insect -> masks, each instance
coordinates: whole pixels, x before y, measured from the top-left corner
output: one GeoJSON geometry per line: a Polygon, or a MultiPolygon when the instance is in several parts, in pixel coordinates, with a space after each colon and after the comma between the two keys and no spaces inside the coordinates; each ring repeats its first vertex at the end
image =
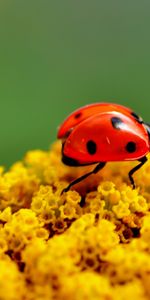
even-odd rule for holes
{"type": "Polygon", "coordinates": [[[140,163],[130,170],[128,174],[131,184],[135,189],[135,185],[133,175],[147,160],[146,156],[149,151],[150,145],[150,125],[144,122],[140,116],[139,116],[129,108],[118,104],[110,103],[94,103],[80,108],[67,117],[59,128],[57,137],[62,140],[62,162],[67,165],[72,166],[83,166],[97,164],[91,172],[87,173],[70,183],[62,192],[66,192],[74,185],[85,179],[92,174],[95,174],[105,166],[107,162],[114,161],[131,161],[136,160],[140,163]]]}

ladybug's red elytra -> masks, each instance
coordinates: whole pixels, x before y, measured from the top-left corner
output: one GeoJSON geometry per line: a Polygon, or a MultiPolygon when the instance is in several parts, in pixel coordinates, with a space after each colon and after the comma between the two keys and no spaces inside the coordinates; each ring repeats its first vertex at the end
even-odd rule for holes
{"type": "Polygon", "coordinates": [[[135,188],[133,176],[134,172],[138,170],[147,160],[146,156],[150,148],[150,126],[146,123],[135,113],[130,109],[118,104],[110,103],[94,103],[96,104],[87,105],[75,111],[63,122],[58,131],[58,138],[62,138],[62,160],[64,164],[71,166],[84,166],[93,164],[97,164],[93,171],[89,172],[70,183],[62,192],[67,192],[72,186],[81,181],[90,175],[97,172],[105,166],[108,161],[125,161],[138,160],[139,164],[132,169],[130,171],[128,175],[133,188],[135,188]]]}

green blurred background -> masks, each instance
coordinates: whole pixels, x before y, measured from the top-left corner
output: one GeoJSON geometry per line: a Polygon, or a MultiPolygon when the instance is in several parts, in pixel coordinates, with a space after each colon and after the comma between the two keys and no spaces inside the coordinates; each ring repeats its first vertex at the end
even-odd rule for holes
{"type": "Polygon", "coordinates": [[[80,106],[89,103],[100,101],[114,101],[131,107],[146,119],[150,121],[149,111],[150,107],[150,13],[150,0],[144,0],[73,0],[54,0],[0,0],[0,137],[1,141],[0,152],[0,164],[8,166],[15,161],[22,158],[26,151],[30,149],[47,149],[52,141],[56,140],[57,127],[70,112],[80,106]]]}

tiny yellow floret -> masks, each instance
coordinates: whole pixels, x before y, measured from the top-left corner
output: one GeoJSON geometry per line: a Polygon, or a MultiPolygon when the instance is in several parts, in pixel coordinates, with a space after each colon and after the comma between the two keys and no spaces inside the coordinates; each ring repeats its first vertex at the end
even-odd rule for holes
{"type": "Polygon", "coordinates": [[[55,142],[49,151],[35,150],[28,152],[22,161],[16,162],[7,172],[0,166],[0,300],[7,300],[123,300],[127,299],[150,300],[150,291],[149,287],[150,281],[150,154],[146,164],[134,175],[137,187],[133,190],[129,183],[128,172],[134,166],[136,162],[116,162],[110,163],[102,170],[76,185],[66,193],[60,193],[69,183],[92,169],[91,166],[77,168],[65,166],[61,161],[61,142],[55,142]]]}

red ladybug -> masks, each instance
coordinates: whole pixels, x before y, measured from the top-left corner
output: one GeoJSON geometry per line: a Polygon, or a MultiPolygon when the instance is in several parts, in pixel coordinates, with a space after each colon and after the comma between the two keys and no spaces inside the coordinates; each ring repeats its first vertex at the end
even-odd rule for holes
{"type": "Polygon", "coordinates": [[[135,187],[134,181],[132,176],[147,160],[146,155],[149,151],[150,143],[149,144],[150,132],[150,128],[148,124],[144,123],[140,117],[129,108],[117,104],[109,103],[96,103],[81,108],[72,113],[63,123],[60,127],[58,133],[58,138],[63,138],[62,151],[62,160],[66,165],[73,166],[84,166],[92,164],[97,164],[93,170],[70,183],[67,188],[62,191],[65,192],[69,190],[72,186],[94,173],[96,173],[105,166],[107,161],[123,161],[138,160],[140,163],[129,172],[129,179],[134,189],[135,187]]]}
{"type": "Polygon", "coordinates": [[[71,114],[67,117],[59,128],[57,136],[60,139],[66,137],[67,134],[79,123],[90,116],[102,112],[112,111],[116,111],[131,115],[135,118],[140,122],[143,122],[143,120],[129,108],[126,107],[118,104],[110,103],[96,103],[88,105],[87,105],[78,109],[71,114]]]}

